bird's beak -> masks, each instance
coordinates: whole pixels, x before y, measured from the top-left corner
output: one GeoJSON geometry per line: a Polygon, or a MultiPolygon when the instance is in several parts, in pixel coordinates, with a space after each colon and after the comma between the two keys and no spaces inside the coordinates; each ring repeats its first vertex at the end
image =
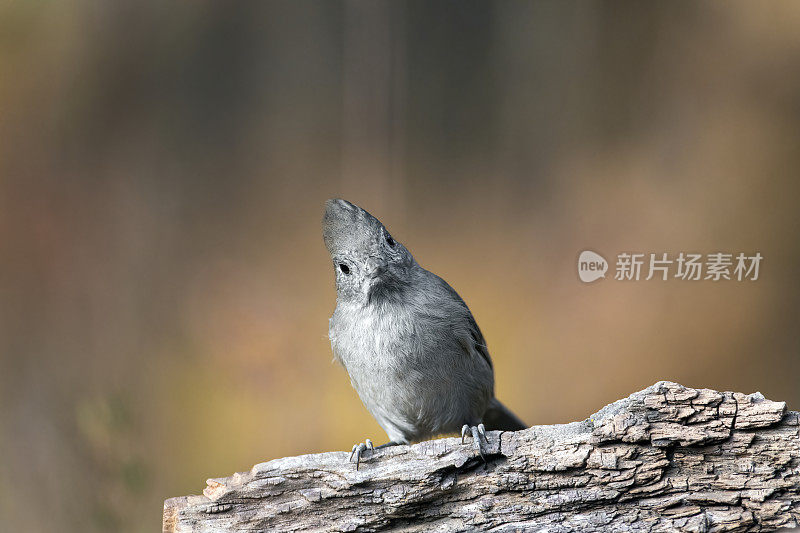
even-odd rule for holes
{"type": "Polygon", "coordinates": [[[346,214],[350,215],[357,210],[356,206],[347,201],[342,199],[334,198],[326,201],[325,206],[325,218],[341,216],[346,214]]]}
{"type": "Polygon", "coordinates": [[[323,238],[328,251],[333,254],[335,250],[337,241],[349,233],[353,224],[357,217],[358,208],[349,202],[341,199],[331,199],[325,202],[325,210],[322,222],[323,230],[323,238]]]}

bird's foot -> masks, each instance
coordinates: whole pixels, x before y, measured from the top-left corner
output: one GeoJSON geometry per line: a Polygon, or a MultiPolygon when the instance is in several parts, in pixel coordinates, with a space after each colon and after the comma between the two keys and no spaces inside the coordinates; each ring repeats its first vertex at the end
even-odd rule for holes
{"type": "Polygon", "coordinates": [[[356,459],[356,470],[359,470],[360,461],[365,451],[369,450],[371,454],[375,449],[371,440],[366,438],[365,442],[359,443],[354,445],[352,449],[349,461],[352,462],[354,455],[356,459]]]}
{"type": "Polygon", "coordinates": [[[486,462],[481,445],[481,437],[485,443],[488,444],[488,440],[485,431],[484,424],[481,423],[476,426],[472,426],[468,424],[464,424],[461,431],[462,441],[464,445],[466,436],[471,433],[473,440],[473,447],[478,453],[485,463],[486,462]]]}

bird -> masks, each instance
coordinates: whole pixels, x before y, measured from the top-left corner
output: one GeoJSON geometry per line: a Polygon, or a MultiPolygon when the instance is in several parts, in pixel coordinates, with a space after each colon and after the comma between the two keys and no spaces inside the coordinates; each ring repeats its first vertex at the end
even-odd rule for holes
{"type": "Polygon", "coordinates": [[[389,437],[390,441],[376,448],[368,438],[352,447],[349,460],[355,459],[357,471],[362,459],[377,449],[420,441],[439,435],[460,432],[462,443],[471,435],[474,450],[485,460],[480,440],[488,444],[486,430],[517,431],[528,427],[495,397],[493,364],[483,335],[466,303],[445,280],[422,267],[404,245],[395,239],[380,221],[361,207],[342,199],[326,200],[322,224],[324,243],[330,255],[335,273],[336,307],[329,321],[329,337],[334,357],[346,371],[363,404],[389,437]]]}

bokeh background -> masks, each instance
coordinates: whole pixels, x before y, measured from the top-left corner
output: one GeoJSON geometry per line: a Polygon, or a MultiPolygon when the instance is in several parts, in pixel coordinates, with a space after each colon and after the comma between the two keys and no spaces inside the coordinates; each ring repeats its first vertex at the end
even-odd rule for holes
{"type": "Polygon", "coordinates": [[[0,523],[4,531],[157,531],[163,498],[201,492],[207,477],[224,476],[278,456],[346,449],[367,437],[380,442],[386,437],[362,406],[343,370],[332,363],[326,322],[336,303],[332,269],[319,232],[323,201],[336,195],[356,202],[377,215],[426,267],[446,278],[468,302],[485,335],[495,362],[498,395],[531,425],[581,420],[607,403],[666,378],[692,386],[762,393],[800,410],[798,305],[800,301],[800,3],[796,2],[340,2],[0,2],[0,480],[0,523]],[[757,282],[602,281],[586,286],[577,279],[576,256],[587,247],[612,258],[617,252],[761,252],[764,258],[757,282]]]}

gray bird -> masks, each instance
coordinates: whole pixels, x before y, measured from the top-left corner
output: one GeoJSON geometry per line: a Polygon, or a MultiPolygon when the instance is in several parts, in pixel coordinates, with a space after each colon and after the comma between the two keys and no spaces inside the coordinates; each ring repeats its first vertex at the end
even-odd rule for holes
{"type": "MultiPolygon", "coordinates": [[[[381,222],[360,207],[341,199],[331,199],[326,202],[323,220],[323,239],[333,261],[338,302],[329,324],[329,335],[334,355],[346,370],[363,404],[389,436],[391,441],[377,448],[423,440],[439,434],[461,432],[462,444],[467,433],[472,435],[474,448],[482,457],[481,438],[488,443],[485,430],[519,430],[528,427],[495,398],[493,367],[483,335],[464,301],[443,279],[421,267],[404,245],[395,240],[381,222]]],[[[355,455],[357,470],[363,453],[374,448],[368,438],[364,443],[354,445],[350,459],[355,455]]]]}

